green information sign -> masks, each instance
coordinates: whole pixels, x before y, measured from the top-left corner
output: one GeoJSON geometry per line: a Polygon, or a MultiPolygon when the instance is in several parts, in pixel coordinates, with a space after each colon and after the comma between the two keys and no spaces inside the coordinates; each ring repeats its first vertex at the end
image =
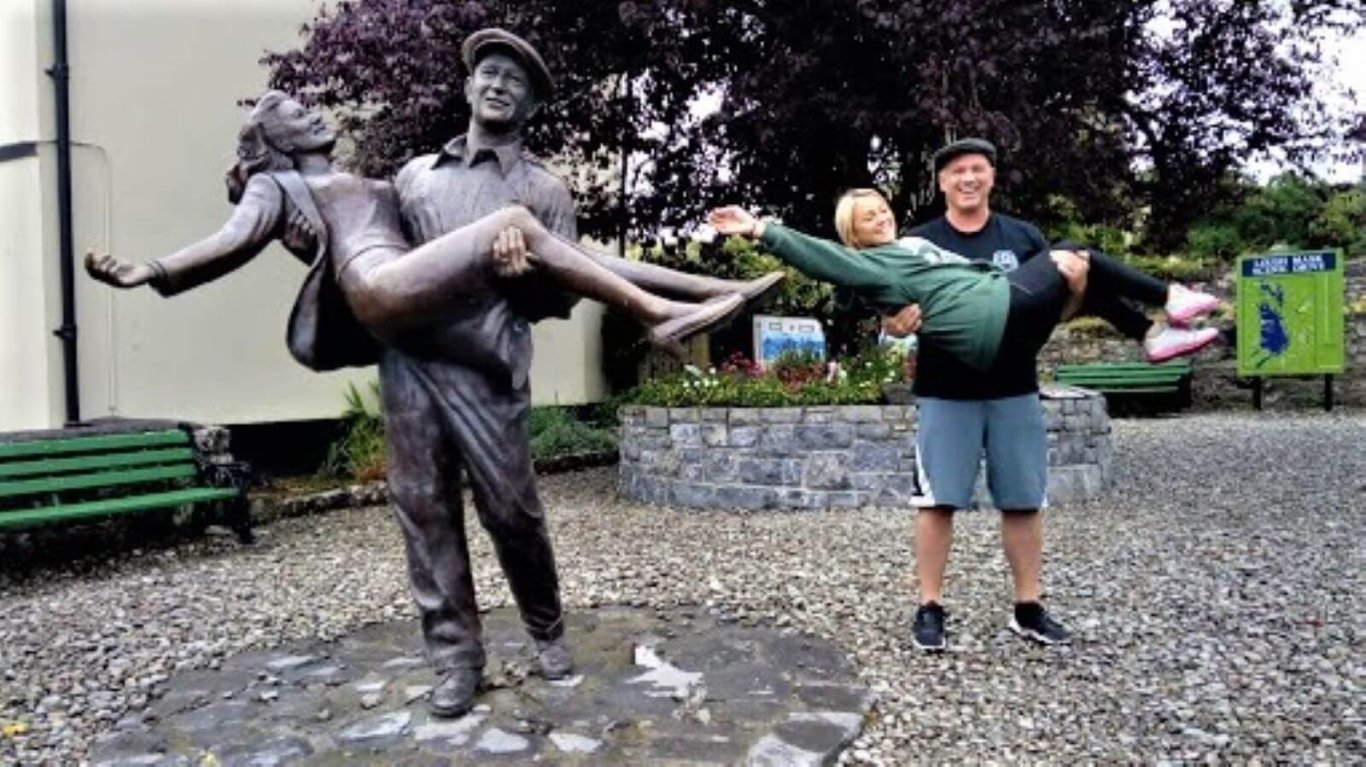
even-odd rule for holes
{"type": "Polygon", "coordinates": [[[1344,332],[1344,272],[1341,254],[1335,251],[1290,252],[1245,256],[1239,259],[1237,277],[1237,367],[1239,376],[1326,375],[1343,373],[1345,361],[1344,332]]]}

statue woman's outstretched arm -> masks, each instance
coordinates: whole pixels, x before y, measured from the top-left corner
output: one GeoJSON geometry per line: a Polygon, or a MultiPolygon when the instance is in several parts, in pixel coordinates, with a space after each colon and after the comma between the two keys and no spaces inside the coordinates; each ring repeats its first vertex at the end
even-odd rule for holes
{"type": "Polygon", "coordinates": [[[87,253],[84,266],[91,277],[116,287],[128,288],[147,283],[163,295],[170,296],[214,280],[246,264],[278,236],[285,216],[284,195],[278,185],[267,176],[259,175],[249,180],[240,201],[228,221],[214,234],[164,257],[142,264],[125,262],[110,256],[87,253]]]}

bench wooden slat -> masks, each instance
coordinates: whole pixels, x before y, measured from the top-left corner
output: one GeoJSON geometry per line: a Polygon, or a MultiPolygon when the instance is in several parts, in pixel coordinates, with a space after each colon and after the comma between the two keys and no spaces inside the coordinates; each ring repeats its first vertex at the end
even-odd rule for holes
{"type": "Polygon", "coordinates": [[[51,475],[90,470],[193,461],[194,450],[188,446],[105,454],[97,454],[68,458],[52,458],[37,460],[0,463],[0,479],[40,475],[51,475]]]}
{"type": "Polygon", "coordinates": [[[1086,379],[1107,380],[1179,380],[1188,374],[1166,371],[1161,371],[1145,373],[1114,371],[1075,371],[1073,372],[1060,372],[1055,375],[1056,378],[1070,380],[1086,379]]]}
{"type": "Polygon", "coordinates": [[[172,507],[201,502],[231,498],[237,496],[237,491],[229,488],[192,488],[165,492],[18,511],[0,512],[0,529],[29,526],[38,523],[100,516],[147,509],[172,507]]]}
{"type": "Polygon", "coordinates": [[[42,493],[110,486],[134,484],[198,476],[198,467],[191,463],[177,465],[142,468],[120,471],[106,471],[83,474],[72,474],[0,483],[0,498],[12,497],[42,493]]]}
{"type": "Polygon", "coordinates": [[[189,435],[182,430],[163,430],[152,432],[110,434],[66,439],[8,443],[0,444],[0,458],[10,458],[47,456],[99,451],[186,444],[190,441],[189,435]]]}

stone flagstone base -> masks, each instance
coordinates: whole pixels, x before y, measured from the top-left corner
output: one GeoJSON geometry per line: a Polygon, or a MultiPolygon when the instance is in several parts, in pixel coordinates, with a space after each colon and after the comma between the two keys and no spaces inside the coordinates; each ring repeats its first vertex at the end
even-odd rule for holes
{"type": "Polygon", "coordinates": [[[309,643],[228,658],[219,668],[174,676],[144,719],[127,719],[97,742],[92,763],[111,766],[348,764],[414,765],[527,762],[560,765],[685,763],[691,765],[832,765],[840,751],[857,736],[873,700],[842,653],[825,641],[792,632],[721,624],[687,611],[664,614],[620,608],[570,612],[568,623],[579,675],[558,683],[529,676],[531,649],[514,610],[502,609],[484,616],[490,661],[477,707],[467,716],[449,721],[430,717],[424,703],[435,677],[423,662],[416,620],[371,626],[334,643],[309,643]]]}

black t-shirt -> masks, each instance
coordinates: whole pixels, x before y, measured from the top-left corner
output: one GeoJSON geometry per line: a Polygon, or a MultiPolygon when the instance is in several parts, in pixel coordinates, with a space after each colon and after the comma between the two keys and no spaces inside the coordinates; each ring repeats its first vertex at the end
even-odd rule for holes
{"type": "MultiPolygon", "coordinates": [[[[917,396],[962,400],[986,400],[1031,393],[1038,390],[1036,364],[1005,366],[985,372],[974,369],[922,339],[918,352],[913,390],[917,396]]],[[[938,246],[975,260],[990,261],[1008,270],[1014,269],[1028,259],[1048,252],[1049,245],[1038,228],[1026,222],[998,213],[992,213],[985,227],[975,233],[965,233],[957,230],[942,216],[911,230],[909,236],[923,238],[938,246]]]]}

